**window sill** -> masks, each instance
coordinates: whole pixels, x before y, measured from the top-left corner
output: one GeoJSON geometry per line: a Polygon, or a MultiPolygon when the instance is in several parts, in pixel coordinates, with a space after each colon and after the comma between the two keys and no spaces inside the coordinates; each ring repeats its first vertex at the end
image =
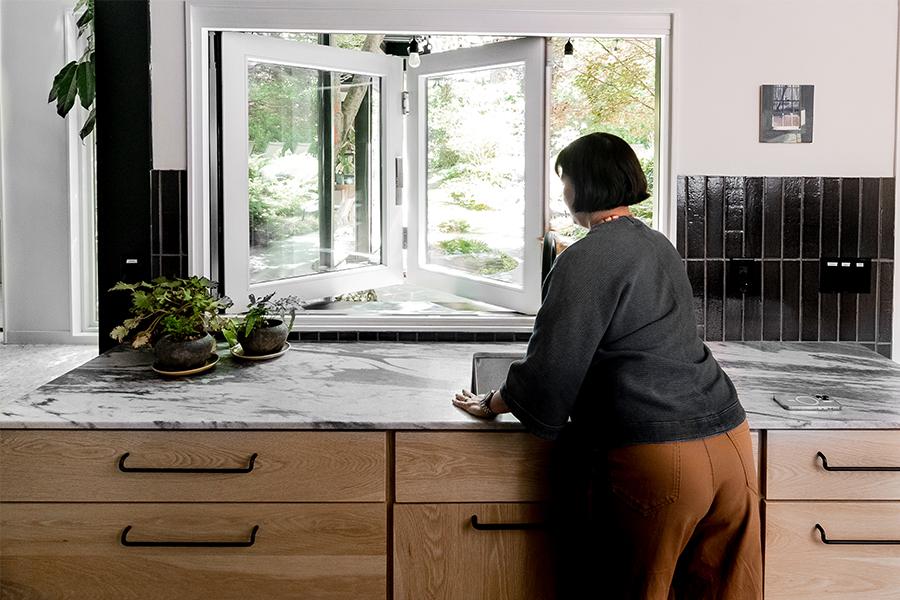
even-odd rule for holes
{"type": "Polygon", "coordinates": [[[291,331],[447,331],[480,332],[529,332],[533,330],[534,316],[520,314],[488,316],[435,314],[419,315],[391,315],[387,314],[357,315],[327,311],[329,314],[297,314],[291,331]]]}

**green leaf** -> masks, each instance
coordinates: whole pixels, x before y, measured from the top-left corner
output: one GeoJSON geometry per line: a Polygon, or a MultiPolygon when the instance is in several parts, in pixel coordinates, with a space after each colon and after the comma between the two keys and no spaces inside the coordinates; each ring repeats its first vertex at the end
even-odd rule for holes
{"type": "Polygon", "coordinates": [[[57,112],[61,117],[65,117],[74,104],[77,93],[77,73],[81,65],[75,63],[73,68],[70,69],[67,75],[60,83],[57,100],[57,112]]]}
{"type": "Polygon", "coordinates": [[[90,134],[94,128],[95,124],[95,108],[92,108],[79,134],[82,140],[90,134]]]}
{"type": "Polygon", "coordinates": [[[94,101],[95,93],[95,73],[94,64],[89,62],[83,62],[78,64],[77,79],[78,94],[83,108],[88,109],[94,101]]]}
{"type": "Polygon", "coordinates": [[[48,103],[56,100],[64,89],[68,89],[72,77],[74,77],[77,64],[75,61],[71,61],[63,67],[55,76],[52,84],[50,94],[48,99],[48,103]]]}

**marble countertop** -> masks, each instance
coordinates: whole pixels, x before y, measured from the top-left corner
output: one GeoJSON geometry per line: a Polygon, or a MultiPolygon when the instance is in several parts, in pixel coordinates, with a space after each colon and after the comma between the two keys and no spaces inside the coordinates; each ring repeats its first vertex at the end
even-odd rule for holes
{"type": "MultiPolygon", "coordinates": [[[[470,387],[473,352],[526,352],[526,342],[291,342],[293,348],[283,356],[269,361],[241,361],[231,356],[225,343],[218,346],[219,362],[213,370],[188,377],[165,379],[151,370],[152,353],[118,346],[21,397],[0,399],[0,429],[27,428],[56,429],[457,429],[525,429],[510,412],[489,421],[473,416],[450,403],[455,391],[470,387]]],[[[735,385],[752,429],[832,429],[849,428],[900,429],[900,365],[853,342],[761,342],[705,342],[735,385]],[[800,395],[825,393],[843,403],[842,411],[785,411],[771,399],[773,394],[800,395]]]]}

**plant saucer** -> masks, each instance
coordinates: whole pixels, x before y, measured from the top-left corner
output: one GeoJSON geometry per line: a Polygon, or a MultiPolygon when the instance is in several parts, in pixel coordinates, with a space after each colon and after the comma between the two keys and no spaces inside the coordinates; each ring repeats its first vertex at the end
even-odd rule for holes
{"type": "Polygon", "coordinates": [[[204,365],[187,370],[177,371],[172,371],[160,368],[159,368],[155,362],[151,367],[154,371],[162,375],[169,376],[185,376],[203,372],[212,369],[217,363],[219,359],[219,355],[213,352],[207,359],[204,365]]]}
{"type": "Polygon", "coordinates": [[[286,353],[292,346],[286,341],[281,349],[277,352],[265,355],[245,355],[243,349],[240,344],[239,344],[229,349],[232,355],[238,358],[246,360],[266,360],[276,358],[286,353]]]}

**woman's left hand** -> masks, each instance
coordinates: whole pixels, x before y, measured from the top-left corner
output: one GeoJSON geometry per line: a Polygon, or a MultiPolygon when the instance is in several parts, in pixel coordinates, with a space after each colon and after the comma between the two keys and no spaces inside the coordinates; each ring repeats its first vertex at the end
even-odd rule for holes
{"type": "Polygon", "coordinates": [[[480,403],[485,394],[475,394],[468,390],[462,388],[462,392],[457,392],[453,401],[454,405],[477,417],[489,418],[491,415],[486,414],[480,403]]]}

